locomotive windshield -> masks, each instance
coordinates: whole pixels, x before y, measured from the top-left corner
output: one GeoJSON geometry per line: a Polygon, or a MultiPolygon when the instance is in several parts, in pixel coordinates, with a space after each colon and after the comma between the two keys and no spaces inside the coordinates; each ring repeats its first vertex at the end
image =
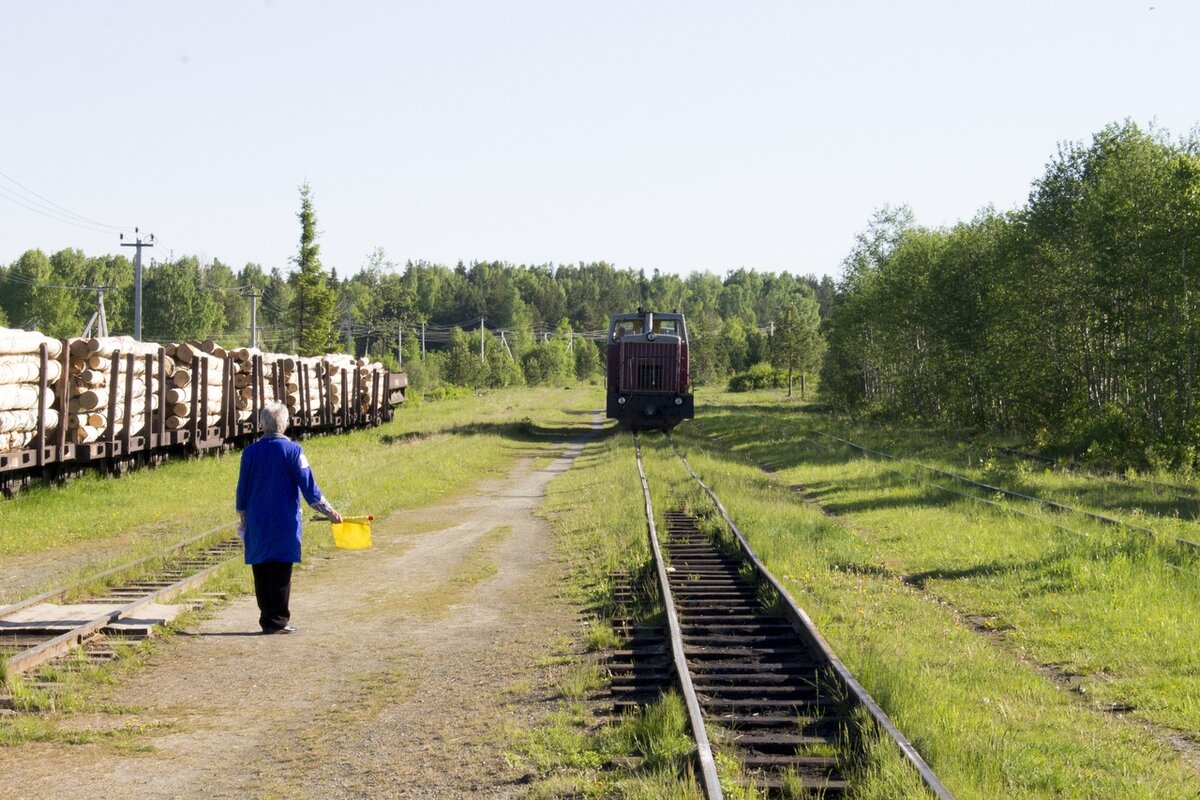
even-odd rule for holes
{"type": "Polygon", "coordinates": [[[627,335],[637,335],[642,333],[643,329],[642,319],[621,320],[614,324],[613,341],[618,341],[627,335]]]}
{"type": "Polygon", "coordinates": [[[660,335],[675,336],[686,342],[686,331],[681,314],[659,314],[652,312],[643,312],[638,314],[628,314],[618,315],[613,318],[608,342],[616,344],[629,336],[640,336],[644,334],[651,340],[660,335]]]}

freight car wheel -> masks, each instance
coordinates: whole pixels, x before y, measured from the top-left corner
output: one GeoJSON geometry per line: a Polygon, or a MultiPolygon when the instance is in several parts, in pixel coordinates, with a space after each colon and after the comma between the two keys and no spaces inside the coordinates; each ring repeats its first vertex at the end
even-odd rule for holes
{"type": "Polygon", "coordinates": [[[30,478],[27,474],[26,476],[14,477],[6,478],[0,481],[0,494],[8,498],[15,497],[21,490],[29,485],[30,478]]]}
{"type": "Polygon", "coordinates": [[[71,480],[81,478],[84,474],[83,468],[61,468],[55,474],[54,479],[57,484],[64,484],[71,480]]]}

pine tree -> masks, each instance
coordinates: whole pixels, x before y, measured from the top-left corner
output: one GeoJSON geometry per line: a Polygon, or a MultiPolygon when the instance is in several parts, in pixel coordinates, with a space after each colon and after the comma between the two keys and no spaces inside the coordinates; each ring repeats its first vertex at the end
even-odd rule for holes
{"type": "Polygon", "coordinates": [[[316,242],[316,219],[309,185],[306,181],[300,188],[301,208],[297,216],[302,228],[298,255],[293,260],[300,270],[292,277],[295,289],[291,307],[295,332],[297,351],[300,355],[311,356],[322,355],[334,348],[336,339],[334,324],[334,294],[327,284],[327,279],[319,261],[319,246],[316,242]]]}

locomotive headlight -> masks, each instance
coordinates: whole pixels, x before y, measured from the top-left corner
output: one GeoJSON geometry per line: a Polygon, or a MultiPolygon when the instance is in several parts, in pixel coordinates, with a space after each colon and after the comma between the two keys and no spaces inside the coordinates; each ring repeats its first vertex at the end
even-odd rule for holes
{"type": "Polygon", "coordinates": [[[678,405],[682,405],[683,401],[681,397],[676,397],[674,401],[675,405],[680,406],[678,405]]]}
{"type": "Polygon", "coordinates": [[[622,396],[618,398],[617,404],[622,405],[626,404],[626,398],[622,396]]]}
{"type": "Polygon", "coordinates": [[[653,331],[652,331],[648,333],[647,334],[647,340],[652,341],[657,338],[657,334],[653,331]]]}

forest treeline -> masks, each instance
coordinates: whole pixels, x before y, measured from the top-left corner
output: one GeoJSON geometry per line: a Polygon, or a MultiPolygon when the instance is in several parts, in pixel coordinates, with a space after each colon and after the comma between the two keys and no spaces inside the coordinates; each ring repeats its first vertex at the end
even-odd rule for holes
{"type": "Polygon", "coordinates": [[[1062,144],[1022,207],[1007,214],[985,209],[972,220],[943,230],[916,226],[907,208],[878,211],[848,258],[826,324],[828,351],[821,375],[824,394],[838,409],[935,424],[1021,433],[1041,446],[1123,464],[1200,468],[1197,377],[1200,373],[1200,273],[1196,252],[1200,237],[1200,142],[1195,133],[1180,142],[1129,122],[1104,128],[1088,143],[1062,144]]]}
{"type": "MultiPolygon", "coordinates": [[[[405,367],[418,385],[431,386],[442,380],[460,385],[489,386],[547,382],[599,369],[598,344],[574,337],[571,332],[606,331],[610,314],[645,308],[682,311],[688,315],[694,379],[711,382],[769,359],[768,325],[796,306],[815,319],[818,303],[832,296],[833,280],[739,269],[721,277],[705,271],[683,276],[618,268],[604,262],[530,266],[491,261],[451,266],[423,262],[392,263],[383,251],[375,251],[361,270],[347,278],[321,268],[308,233],[290,271],[250,263],[238,270],[217,259],[203,264],[194,255],[153,261],[144,270],[143,339],[165,342],[212,338],[226,346],[245,346],[250,338],[250,292],[258,293],[257,316],[260,346],[273,351],[300,352],[311,347],[309,333],[299,327],[300,293],[307,292],[309,318],[317,306],[325,317],[317,350],[343,350],[394,360],[401,325],[405,367]],[[421,360],[420,323],[428,325],[427,358],[421,360]],[[484,365],[480,361],[480,317],[486,329],[484,365]]],[[[0,324],[36,329],[56,337],[78,336],[97,304],[97,293],[86,286],[108,286],[104,296],[110,331],[123,334],[132,331],[132,266],[124,256],[92,256],[70,248],[49,255],[34,249],[0,270],[0,324]]],[[[314,219],[299,216],[310,233],[314,219]]]]}
{"type": "MultiPolygon", "coordinates": [[[[1200,235],[1200,137],[1195,133],[1176,142],[1164,132],[1127,123],[1110,125],[1086,142],[1062,144],[1022,207],[1005,213],[986,208],[970,221],[937,230],[916,225],[908,208],[884,208],[873,217],[845,261],[841,280],[741,269],[727,273],[649,274],[600,262],[558,265],[392,263],[383,251],[375,251],[361,270],[345,278],[320,266],[309,188],[302,186],[301,241],[290,270],[247,264],[240,269],[187,256],[151,262],[145,272],[143,338],[162,341],[211,338],[234,347],[249,343],[250,292],[256,293],[261,347],[292,352],[342,350],[394,360],[402,328],[404,365],[419,388],[448,383],[478,387],[547,382],[595,373],[600,363],[596,343],[577,335],[603,331],[610,314],[643,306],[688,314],[694,380],[710,383],[740,372],[735,389],[780,384],[779,366],[803,376],[822,352],[822,396],[836,409],[860,415],[1014,434],[1027,444],[1121,464],[1200,468],[1198,269],[1194,251],[1200,235]],[[429,354],[421,358],[420,325],[427,325],[429,354]]],[[[95,286],[103,285],[111,331],[131,331],[132,267],[125,257],[31,250],[0,270],[0,324],[39,329],[52,336],[77,336],[96,305],[95,286]]]]}

